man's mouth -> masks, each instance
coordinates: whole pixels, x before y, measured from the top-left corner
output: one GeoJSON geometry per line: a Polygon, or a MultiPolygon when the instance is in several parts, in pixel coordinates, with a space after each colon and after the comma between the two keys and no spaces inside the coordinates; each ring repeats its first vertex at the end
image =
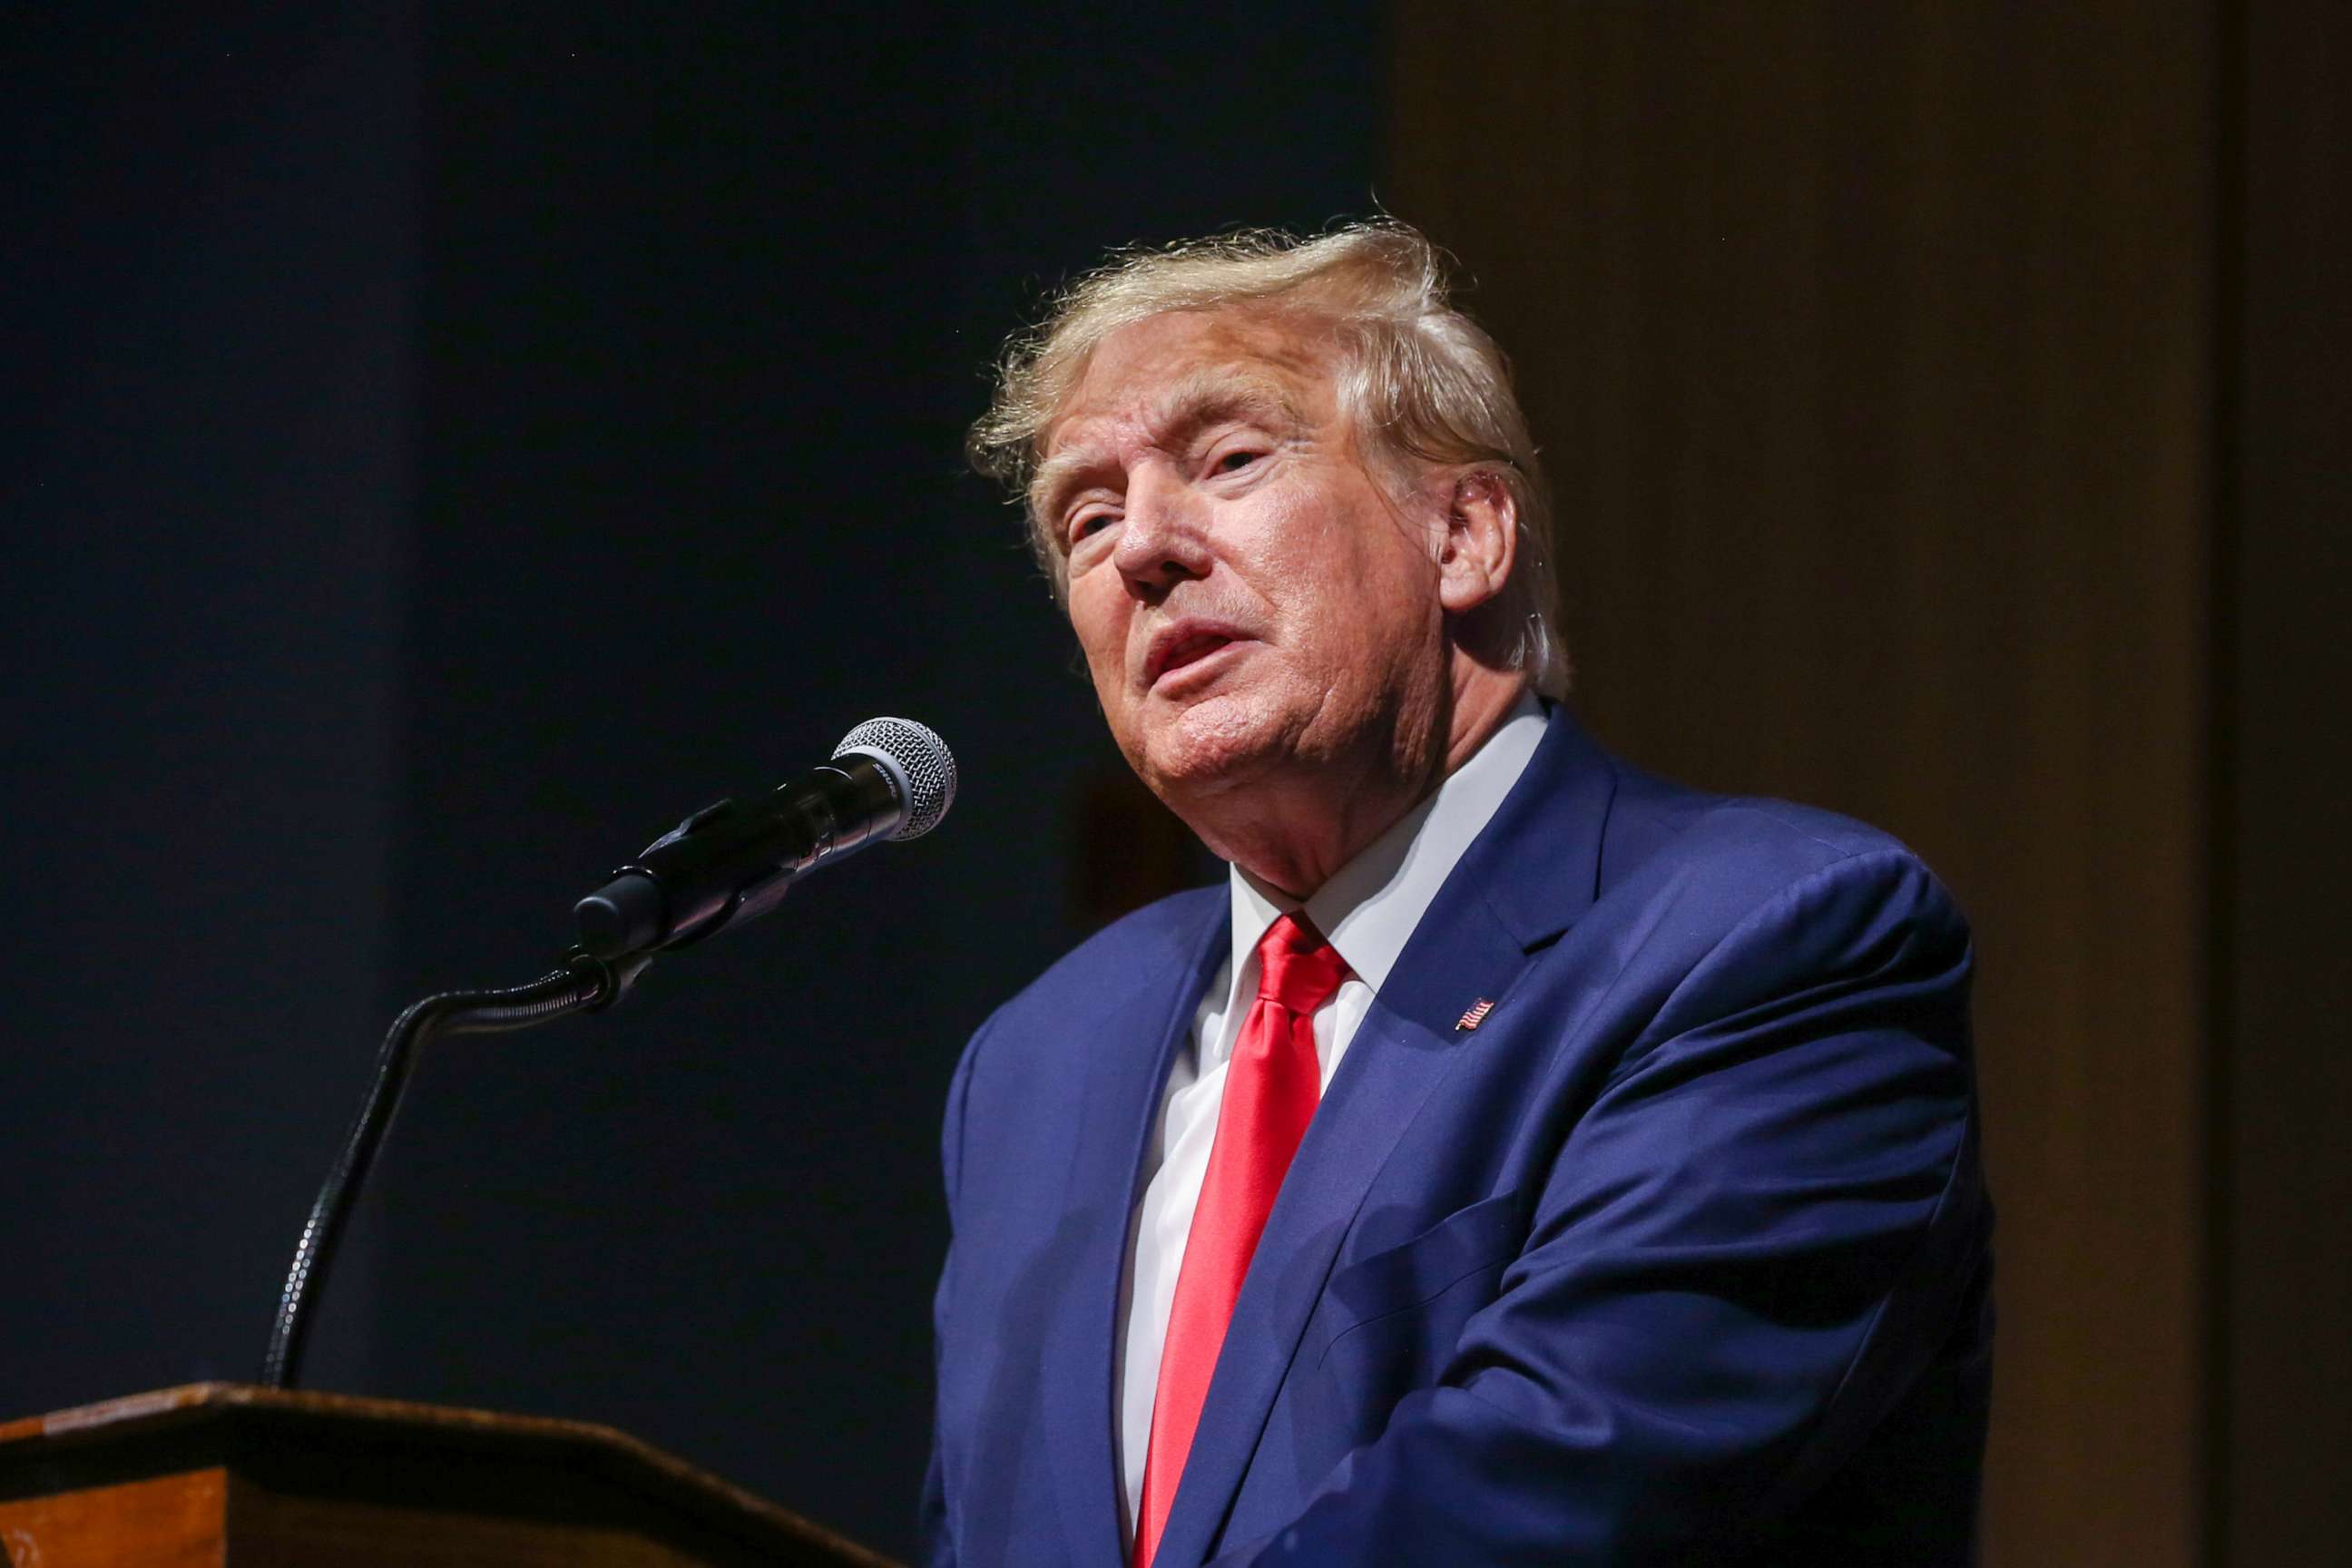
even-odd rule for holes
{"type": "Polygon", "coordinates": [[[1156,688],[1163,681],[1210,658],[1242,639],[1233,628],[1202,623],[1182,624],[1163,630],[1153,641],[1146,660],[1145,683],[1147,689],[1156,688]]]}

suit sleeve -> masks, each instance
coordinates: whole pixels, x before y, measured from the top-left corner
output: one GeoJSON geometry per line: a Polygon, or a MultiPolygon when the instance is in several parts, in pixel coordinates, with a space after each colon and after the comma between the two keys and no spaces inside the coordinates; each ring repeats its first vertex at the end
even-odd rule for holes
{"type": "Polygon", "coordinates": [[[1965,925],[1938,884],[1911,856],[1888,848],[1834,861],[1780,889],[1701,951],[1564,1137],[1532,1207],[1528,1243],[1504,1273],[1496,1299],[1467,1321],[1436,1383],[1399,1403],[1379,1437],[1345,1457],[1287,1529],[1221,1555],[1216,1568],[1416,1562],[1587,1564],[1706,1559],[1708,1540],[1791,1506],[1884,1416],[1937,1352],[1981,1256],[1989,1215],[1977,1173],[1967,1014],[1969,950],[1965,925]]]}
{"type": "MultiPolygon", "coordinates": [[[[950,1081],[942,1120],[941,1166],[952,1238],[934,1296],[935,1397],[937,1376],[936,1358],[944,1339],[950,1306],[955,1268],[954,1231],[961,1182],[964,1122],[971,1069],[982,1043],[994,1021],[992,1017],[971,1040],[950,1081]]],[[[921,1563],[927,1568],[955,1568],[957,1555],[947,1499],[943,1458],[939,1443],[935,1418],[934,1436],[923,1482],[918,1514],[918,1535],[921,1563]]]]}

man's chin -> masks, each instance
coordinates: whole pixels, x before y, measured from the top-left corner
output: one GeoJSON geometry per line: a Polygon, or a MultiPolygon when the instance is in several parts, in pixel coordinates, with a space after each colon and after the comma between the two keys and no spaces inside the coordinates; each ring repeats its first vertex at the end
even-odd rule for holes
{"type": "Polygon", "coordinates": [[[1265,768],[1282,748],[1283,731],[1257,705],[1217,695],[1202,699],[1147,726],[1136,771],[1173,806],[1182,797],[1206,798],[1244,784],[1265,768]]]}

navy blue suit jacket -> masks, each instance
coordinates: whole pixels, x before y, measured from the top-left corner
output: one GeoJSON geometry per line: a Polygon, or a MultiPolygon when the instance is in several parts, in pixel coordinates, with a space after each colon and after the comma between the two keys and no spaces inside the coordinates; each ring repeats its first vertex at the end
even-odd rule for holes
{"type": "MultiPolygon", "coordinates": [[[[1948,893],[1902,845],[1849,819],[1774,802],[1710,797],[1648,778],[1609,757],[1559,709],[1527,771],[1426,913],[1350,1045],[1291,1167],[1241,1292],[1157,1561],[1162,1565],[1741,1563],[1937,1564],[1970,1562],[1990,1371],[1990,1207],[1980,1178],[1967,1011],[1969,940],[1948,893]],[[1455,1026],[1479,998],[1496,1005],[1475,1032],[1455,1026]]],[[[942,1145],[954,1237],[937,1295],[938,1423],[923,1512],[929,1561],[973,1568],[1118,1568],[1123,1557],[1113,1441],[1115,1330],[1132,1212],[1168,1068],[1227,948],[1228,893],[1215,887],[1162,900],[1104,930],[995,1014],[971,1040],[950,1086],[942,1145]]]]}

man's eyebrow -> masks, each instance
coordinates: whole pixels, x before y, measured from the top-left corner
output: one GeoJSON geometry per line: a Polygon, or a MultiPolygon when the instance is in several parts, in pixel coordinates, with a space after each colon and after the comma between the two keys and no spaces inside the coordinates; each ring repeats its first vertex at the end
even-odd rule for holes
{"type": "Polygon", "coordinates": [[[1185,435],[1211,424],[1236,417],[1254,418],[1282,428],[1301,428],[1307,423],[1297,402],[1279,383],[1261,375],[1203,371],[1191,374],[1175,383],[1152,409],[1154,429],[1166,436],[1185,435]]]}
{"type": "MultiPolygon", "coordinates": [[[[1155,441],[1166,445],[1184,438],[1207,426],[1231,419],[1250,419],[1286,433],[1305,428],[1309,422],[1297,403],[1279,383],[1263,376],[1202,369],[1181,377],[1153,401],[1145,416],[1155,441]]],[[[1054,455],[1039,464],[1029,486],[1031,503],[1040,516],[1048,515],[1060,492],[1103,461],[1098,451],[1083,445],[1054,455]]]]}

